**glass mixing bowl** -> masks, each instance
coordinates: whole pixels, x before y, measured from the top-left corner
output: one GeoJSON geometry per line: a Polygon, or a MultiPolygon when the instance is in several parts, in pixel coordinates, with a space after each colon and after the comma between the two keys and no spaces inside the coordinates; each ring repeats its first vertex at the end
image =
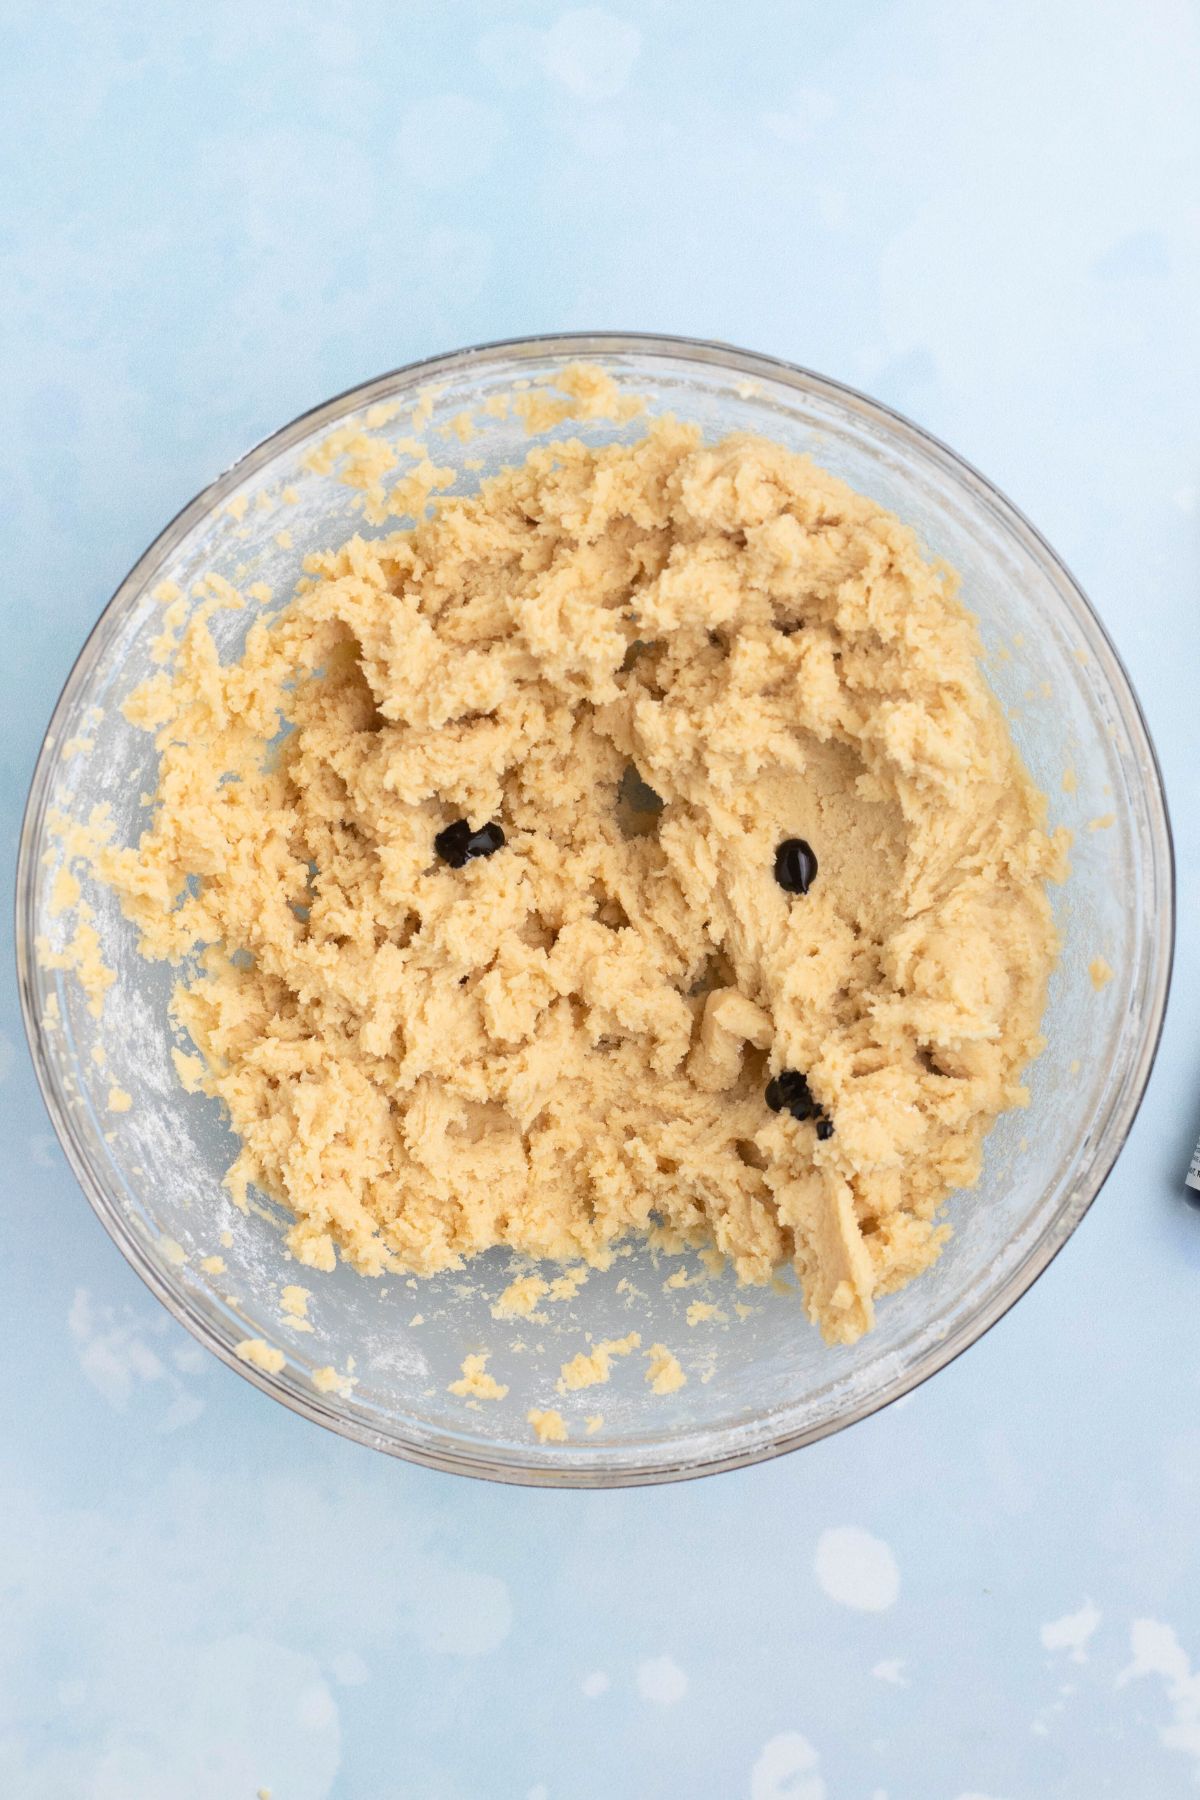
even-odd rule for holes
{"type": "MultiPolygon", "coordinates": [[[[470,349],[390,373],[318,407],[251,451],[181,511],[123,581],[78,658],[54,713],[32,784],[20,848],[17,925],[22,1006],[44,1100],[74,1171],[107,1230],[149,1287],[204,1345],[277,1400],[352,1439],[443,1469],[527,1483],[605,1486],[685,1477],[749,1463],[822,1437],[905,1393],[969,1345],[1029,1286],[1077,1225],[1123,1146],[1149,1075],[1166,1001],[1173,936],[1172,856],[1163,793],[1150,738],[1120,660],[1076,583],[1040,536],[992,486],[930,436],[871,400],[802,369],[716,344],[616,334],[541,338],[470,349]],[[55,806],[77,818],[107,801],[121,841],[133,841],[146,818],[139,797],[155,786],[152,740],[123,721],[119,703],[148,673],[162,609],[152,590],[170,580],[187,594],[206,571],[288,593],[306,553],[364,529],[351,488],[306,466],[314,445],[346,421],[379,422],[381,406],[424,404],[435,462],[455,465],[462,492],[531,445],[519,419],[488,415],[486,401],[582,358],[602,365],[622,388],[701,425],[707,435],[753,430],[801,450],[892,509],[962,573],[964,599],[980,619],[988,672],[1034,780],[1050,795],[1051,818],[1076,830],[1071,879],[1053,896],[1065,944],[1045,1014],[1046,1051],[1031,1069],[1029,1110],[1006,1114],[989,1139],[980,1183],[947,1207],[954,1234],[937,1267],[879,1305],[877,1330],[853,1347],[829,1349],[806,1320],[795,1290],[739,1290],[729,1275],[711,1278],[695,1256],[675,1263],[638,1244],[569,1300],[544,1299],[533,1319],[497,1320],[491,1309],[520,1266],[500,1251],[432,1281],[315,1274],[285,1259],[282,1211],[264,1198],[244,1216],[221,1185],[235,1146],[216,1102],[184,1094],[172,1069],[168,969],[143,961],[110,893],[87,884],[105,957],[118,978],[97,1020],[73,976],[40,967],[34,937],[61,944],[65,927],[49,907],[58,855],[46,815],[55,806]],[[558,1395],[559,1365],[593,1340],[634,1331],[677,1354],[689,1379],[671,1395],[653,1394],[638,1355],[617,1361],[608,1385],[558,1395]],[[483,1351],[507,1398],[473,1402],[447,1392],[466,1355],[483,1351]],[[280,1288],[291,1281],[311,1290],[310,1332],[281,1317],[280,1288]],[[560,1410],[568,1441],[539,1443],[526,1417],[531,1408],[560,1410]],[[236,1346],[251,1338],[283,1354],[278,1373],[237,1359],[236,1346]],[[726,1320],[686,1321],[694,1299],[715,1302],[726,1320]],[[463,443],[448,422],[467,411],[479,432],[463,443]],[[1097,991],[1088,970],[1101,956],[1114,977],[1097,991]],[[107,1109],[114,1083],[133,1097],[127,1113],[107,1109]],[[665,1286],[680,1266],[705,1285],[665,1286]]],[[[255,607],[213,621],[223,655],[235,654],[255,607]]],[[[638,421],[560,426],[592,442],[639,434],[638,421]]],[[[413,429],[404,415],[382,427],[393,438],[413,429]]]]}

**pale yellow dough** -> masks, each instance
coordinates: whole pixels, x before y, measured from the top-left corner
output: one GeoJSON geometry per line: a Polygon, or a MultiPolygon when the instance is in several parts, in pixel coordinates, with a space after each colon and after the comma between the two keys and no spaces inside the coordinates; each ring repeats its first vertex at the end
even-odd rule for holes
{"type": "Polygon", "coordinates": [[[558,1386],[560,1393],[608,1382],[615,1357],[628,1355],[640,1346],[640,1336],[635,1330],[621,1340],[605,1340],[594,1345],[590,1352],[580,1352],[561,1366],[558,1386]]]}
{"type": "Polygon", "coordinates": [[[180,1059],[186,1081],[224,1099],[243,1148],[228,1178],[236,1198],[257,1183],[293,1210],[289,1250],[306,1265],[436,1272],[498,1244],[533,1257],[604,1265],[617,1241],[660,1223],[673,1241],[712,1244],[752,1283],[793,1262],[809,1314],[831,1341],[850,1342],[872,1324],[874,1302],[935,1260],[942,1201],[977,1178],[983,1137],[1001,1111],[1021,1104],[1056,946],[1045,885],[1064,858],[978,666],[979,643],[950,571],[925,560],[910,529],[805,460],[753,436],[706,447],[695,428],[661,420],[633,445],[544,447],[467,498],[442,498],[418,527],[310,559],[306,587],[275,621],[251,626],[242,660],[221,668],[203,617],[184,632],[175,660],[130,702],[128,716],[157,732],[162,764],[151,824],[139,846],[99,857],[152,957],[189,957],[173,1003],[200,1056],[180,1059]],[[434,855],[434,835],[460,818],[503,825],[505,848],[453,870],[434,855]],[[829,1139],[763,1103],[769,1077],[799,1070],[835,1127],[829,1139]],[[772,874],[777,843],[808,838],[820,870],[807,896],[786,894],[772,874]],[[295,727],[279,753],[265,752],[283,720],[295,727]],[[665,804],[657,811],[630,766],[665,804]]]}
{"type": "Polygon", "coordinates": [[[551,1409],[542,1410],[532,1409],[527,1412],[527,1421],[534,1429],[534,1435],[539,1442],[545,1443],[568,1442],[568,1432],[565,1420],[557,1410],[551,1409]]]}
{"type": "Polygon", "coordinates": [[[269,1345],[262,1339],[256,1337],[240,1341],[235,1347],[235,1354],[240,1360],[257,1368],[264,1372],[274,1374],[282,1371],[286,1360],[282,1351],[269,1345]]]}
{"type": "Polygon", "coordinates": [[[460,1377],[449,1384],[449,1390],[452,1394],[480,1399],[503,1399],[509,1390],[507,1385],[499,1383],[486,1371],[487,1353],[470,1354],[462,1361],[460,1377]]]}
{"type": "Polygon", "coordinates": [[[663,1344],[653,1344],[646,1353],[648,1366],[645,1372],[645,1381],[651,1385],[653,1393],[661,1395],[674,1392],[686,1384],[687,1378],[677,1358],[663,1344]]]}

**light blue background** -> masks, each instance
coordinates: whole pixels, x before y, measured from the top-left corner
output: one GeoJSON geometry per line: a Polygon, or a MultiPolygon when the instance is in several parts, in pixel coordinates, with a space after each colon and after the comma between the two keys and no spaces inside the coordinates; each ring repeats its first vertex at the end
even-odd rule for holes
{"type": "Polygon", "coordinates": [[[1177,827],[1183,922],[1172,1011],[1149,1097],[1117,1170],[1076,1238],[1008,1319],[916,1396],[833,1440],[763,1468],[675,1489],[593,1496],[492,1489],[386,1462],[293,1418],[201,1353],[143,1290],[86,1208],[41,1112],[4,968],[5,1246],[0,1271],[0,1796],[15,1800],[307,1800],[1033,1800],[1190,1795],[1200,1778],[1200,1217],[1183,1203],[1180,1176],[1200,1114],[1200,1003],[1194,926],[1200,846],[1196,704],[1200,488],[1200,22],[1182,0],[857,0],[856,4],[630,0],[575,11],[541,1],[6,3],[0,122],[6,190],[0,213],[0,558],[4,588],[3,831],[11,847],[36,748],[68,663],[115,583],[170,514],[249,443],[320,398],[394,364],[471,341],[562,327],[625,326],[720,337],[798,360],[874,392],[951,441],[1027,509],[1084,581],[1133,672],[1163,759],[1177,827]],[[847,1526],[871,1535],[859,1608],[825,1571],[847,1526]]]}

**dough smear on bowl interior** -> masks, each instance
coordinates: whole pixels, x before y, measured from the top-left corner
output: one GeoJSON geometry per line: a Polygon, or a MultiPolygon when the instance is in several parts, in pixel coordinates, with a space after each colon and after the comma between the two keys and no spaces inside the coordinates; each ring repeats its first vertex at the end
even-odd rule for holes
{"type": "Polygon", "coordinates": [[[241,660],[222,668],[202,616],[186,628],[171,666],[132,697],[127,716],[158,733],[160,776],[150,825],[136,848],[106,848],[97,862],[153,957],[184,960],[173,1006],[200,1054],[178,1058],[185,1081],[225,1101],[242,1148],[228,1179],[236,1196],[257,1183],[295,1213],[288,1245],[304,1264],[434,1273],[499,1243],[539,1258],[605,1261],[619,1239],[661,1224],[684,1240],[714,1243],[749,1282],[794,1263],[810,1315],[831,1342],[850,1342],[873,1324],[873,1302],[931,1264],[946,1233],[936,1214],[949,1193],[976,1180],[983,1138],[1001,1111],[1021,1104],[1057,943],[1044,884],[1064,872],[1064,854],[978,666],[979,643],[950,571],[925,559],[910,529],[800,456],[750,435],[706,447],[696,429],[666,419],[631,444],[553,443],[407,530],[321,554],[287,610],[251,628],[241,660]],[[281,716],[293,729],[274,755],[281,716]]]}

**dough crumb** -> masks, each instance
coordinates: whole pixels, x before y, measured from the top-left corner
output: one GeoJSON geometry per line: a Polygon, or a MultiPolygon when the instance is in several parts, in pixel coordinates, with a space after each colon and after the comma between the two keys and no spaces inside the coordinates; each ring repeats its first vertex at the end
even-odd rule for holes
{"type": "MultiPolygon", "coordinates": [[[[348,1395],[355,1384],[355,1379],[350,1373],[340,1374],[331,1364],[313,1370],[311,1377],[314,1387],[324,1393],[336,1392],[344,1397],[348,1395]]],[[[349,1359],[348,1369],[353,1366],[353,1359],[349,1359]]]]}
{"type": "Polygon", "coordinates": [[[588,1435],[592,1435],[599,1431],[602,1427],[604,1422],[603,1415],[594,1414],[585,1416],[585,1430],[588,1435]]]}
{"type": "Polygon", "coordinates": [[[179,1267],[183,1266],[187,1260],[187,1253],[182,1246],[174,1239],[170,1237],[164,1237],[159,1240],[159,1249],[166,1260],[179,1267]]]}
{"type": "Polygon", "coordinates": [[[364,422],[369,429],[377,429],[393,421],[401,415],[404,409],[402,402],[396,400],[375,402],[365,411],[364,422]]]}
{"type": "Polygon", "coordinates": [[[280,1372],[285,1365],[285,1355],[280,1349],[270,1346],[261,1338],[256,1337],[243,1340],[235,1346],[235,1354],[240,1360],[265,1372],[274,1374],[280,1372]]]}
{"type": "Polygon", "coordinates": [[[558,1411],[551,1409],[544,1410],[532,1409],[526,1415],[528,1423],[533,1427],[535,1436],[540,1443],[564,1442],[568,1441],[568,1433],[565,1421],[558,1411]]]}
{"type": "Polygon", "coordinates": [[[568,1301],[574,1297],[589,1278],[589,1271],[582,1267],[567,1270],[564,1274],[554,1279],[550,1284],[548,1297],[555,1302],[568,1301]]]}
{"type": "Polygon", "coordinates": [[[1090,832],[1095,832],[1109,829],[1116,823],[1116,815],[1111,811],[1088,821],[1087,828],[1090,832]]]}
{"type": "Polygon", "coordinates": [[[537,1304],[549,1292],[549,1284],[536,1274],[516,1278],[502,1293],[490,1309],[495,1319],[533,1318],[537,1304]]]}
{"type": "Polygon", "coordinates": [[[448,1392],[460,1396],[468,1396],[479,1399],[503,1399],[509,1392],[508,1386],[497,1382],[492,1376],[486,1373],[487,1353],[469,1355],[462,1361],[460,1377],[449,1384],[448,1392]]]}
{"type": "Polygon", "coordinates": [[[1078,778],[1074,767],[1067,767],[1062,777],[1062,790],[1068,794],[1074,794],[1078,788],[1078,778]]]}
{"type": "Polygon", "coordinates": [[[81,887],[77,877],[68,865],[64,863],[57,871],[51,889],[48,910],[50,918],[57,918],[77,905],[81,897],[81,887]]]}
{"type": "MultiPolygon", "coordinates": [[[[85,902],[80,902],[76,910],[77,925],[73,934],[60,950],[55,950],[43,935],[35,939],[35,953],[40,967],[45,971],[61,970],[73,973],[87,997],[89,1011],[93,1017],[101,1018],[105,995],[116,979],[116,973],[104,962],[99,937],[85,902]]],[[[57,996],[52,994],[47,997],[47,1013],[52,1000],[57,1008],[57,996]]]]}
{"type": "Polygon", "coordinates": [[[310,1332],[314,1329],[307,1316],[308,1303],[311,1296],[310,1291],[300,1286],[288,1285],[283,1288],[280,1297],[282,1322],[298,1331],[310,1332]]]}
{"type": "Polygon", "coordinates": [[[1098,956],[1089,963],[1088,971],[1094,990],[1099,991],[1113,979],[1114,971],[1105,958],[1098,956]]]}
{"type": "Polygon", "coordinates": [[[129,1112],[133,1104],[132,1096],[124,1089],[115,1085],[109,1088],[107,1099],[107,1107],[110,1112],[119,1113],[129,1112]]]}
{"type": "Polygon", "coordinates": [[[571,1300],[588,1279],[589,1271],[586,1267],[571,1268],[549,1281],[534,1273],[515,1278],[504,1290],[490,1308],[492,1316],[499,1320],[518,1318],[529,1319],[536,1323],[546,1323],[546,1316],[536,1310],[542,1301],[561,1302],[571,1300]]]}
{"type": "Polygon", "coordinates": [[[222,1248],[229,1249],[233,1247],[233,1236],[231,1232],[227,1230],[223,1230],[219,1235],[219,1242],[222,1248]]]}
{"type": "Polygon", "coordinates": [[[651,1386],[654,1393],[664,1395],[676,1391],[686,1384],[687,1377],[676,1357],[663,1344],[659,1343],[651,1346],[645,1353],[648,1364],[644,1378],[651,1386]]]}
{"type": "MultiPolygon", "coordinates": [[[[431,418],[435,401],[444,389],[444,384],[430,384],[421,390],[417,405],[410,412],[410,423],[414,431],[422,430],[431,418]]],[[[372,413],[368,412],[368,421],[373,423],[372,413]]]]}
{"type": "Polygon", "coordinates": [[[211,1255],[201,1259],[199,1267],[207,1274],[221,1274],[225,1272],[226,1266],[224,1259],[218,1255],[211,1255]]]}
{"type": "Polygon", "coordinates": [[[723,1323],[727,1322],[727,1316],[717,1305],[697,1300],[690,1303],[687,1309],[686,1320],[690,1328],[706,1322],[723,1323]]]}
{"type": "Polygon", "coordinates": [[[590,1353],[581,1352],[562,1365],[558,1385],[559,1392],[581,1389],[608,1381],[614,1358],[628,1355],[640,1346],[640,1336],[635,1330],[621,1340],[606,1340],[596,1344],[590,1353]]]}

